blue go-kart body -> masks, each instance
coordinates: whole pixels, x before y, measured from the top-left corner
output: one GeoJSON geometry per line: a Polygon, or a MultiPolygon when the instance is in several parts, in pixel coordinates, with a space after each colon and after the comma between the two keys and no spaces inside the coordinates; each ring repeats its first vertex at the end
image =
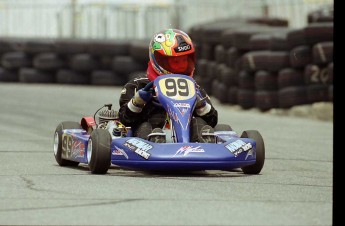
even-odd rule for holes
{"type": "Polygon", "coordinates": [[[97,128],[94,121],[85,126],[82,122],[80,127],[67,125],[65,124],[56,129],[54,147],[55,158],[60,165],[76,165],[80,163],[88,164],[93,173],[105,174],[111,164],[126,168],[141,170],[160,170],[179,171],[184,170],[188,171],[201,170],[229,170],[242,167],[244,173],[259,174],[264,164],[264,145],[261,135],[255,130],[246,131],[240,136],[230,129],[226,130],[217,130],[211,135],[215,137],[215,143],[199,143],[190,141],[190,124],[195,106],[197,91],[195,81],[189,76],[176,74],[167,76],[160,76],[154,81],[153,86],[156,95],[155,102],[165,109],[170,119],[170,129],[165,129],[167,136],[167,143],[156,143],[133,136],[130,129],[125,133],[115,134],[113,130],[119,127],[118,123],[112,121],[103,128],[97,128]],[[93,126],[93,131],[88,130],[93,126]]]}

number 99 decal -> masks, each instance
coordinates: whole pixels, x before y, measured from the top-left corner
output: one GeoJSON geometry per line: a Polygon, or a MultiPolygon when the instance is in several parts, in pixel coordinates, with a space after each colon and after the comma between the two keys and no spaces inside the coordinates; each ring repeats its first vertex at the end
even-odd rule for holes
{"type": "Polygon", "coordinates": [[[62,150],[64,154],[65,152],[65,154],[68,159],[71,155],[72,149],[72,139],[71,135],[67,134],[63,134],[62,139],[62,150]]]}
{"type": "Polygon", "coordinates": [[[166,78],[159,80],[159,84],[162,94],[172,99],[179,100],[186,100],[192,98],[195,94],[195,86],[193,82],[187,79],[183,78],[175,77],[177,78],[166,78]]]}

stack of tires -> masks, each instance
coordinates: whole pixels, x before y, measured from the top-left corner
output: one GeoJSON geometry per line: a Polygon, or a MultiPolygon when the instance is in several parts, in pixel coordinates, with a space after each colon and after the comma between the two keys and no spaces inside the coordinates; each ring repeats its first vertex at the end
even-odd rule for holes
{"type": "MultiPolygon", "coordinates": [[[[195,79],[208,93],[216,98],[222,103],[241,106],[244,110],[255,107],[263,111],[275,108],[289,108],[296,105],[333,101],[333,8],[325,8],[308,14],[308,26],[297,29],[288,28],[288,21],[280,18],[231,18],[214,21],[194,26],[188,31],[195,44],[197,56],[195,79]]],[[[132,78],[145,73],[149,59],[148,54],[149,40],[105,40],[83,39],[36,39],[0,38],[0,82],[45,83],[122,86],[132,78]]]]}
{"type": "Polygon", "coordinates": [[[298,29],[289,29],[284,20],[272,19],[265,18],[265,20],[253,19],[246,20],[230,19],[193,27],[190,32],[197,45],[199,53],[195,75],[197,82],[211,95],[217,98],[220,102],[240,106],[245,109],[256,107],[263,111],[275,108],[289,108],[293,106],[333,100],[333,23],[325,19],[318,19],[314,16],[306,27],[298,29]],[[262,20],[267,23],[257,23],[262,20]]]}
{"type": "Polygon", "coordinates": [[[76,39],[25,39],[3,38],[0,41],[0,82],[44,83],[74,84],[83,85],[101,85],[120,86],[124,85],[133,74],[145,73],[148,60],[148,40],[98,40],[76,39]]]}

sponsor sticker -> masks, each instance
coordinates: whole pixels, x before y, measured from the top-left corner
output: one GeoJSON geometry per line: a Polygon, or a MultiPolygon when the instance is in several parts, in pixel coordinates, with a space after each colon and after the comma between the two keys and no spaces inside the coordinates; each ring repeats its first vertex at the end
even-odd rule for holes
{"type": "Polygon", "coordinates": [[[177,122],[179,121],[179,120],[178,116],[176,112],[172,111],[172,110],[168,105],[168,114],[170,118],[177,122]]]}
{"type": "Polygon", "coordinates": [[[186,103],[176,103],[175,102],[174,107],[178,109],[182,116],[184,116],[184,115],[188,110],[190,108],[190,104],[186,103]]]}
{"type": "Polygon", "coordinates": [[[253,156],[253,149],[250,149],[247,153],[246,157],[245,158],[246,161],[249,156],[253,156]]]}
{"type": "Polygon", "coordinates": [[[233,142],[226,145],[225,147],[233,154],[234,154],[236,158],[240,153],[251,150],[252,148],[252,147],[251,143],[245,143],[245,142],[241,140],[237,140],[233,142]]]}
{"type": "Polygon", "coordinates": [[[184,146],[182,147],[176,152],[174,156],[178,155],[182,155],[185,156],[189,154],[190,153],[200,153],[205,152],[204,149],[200,148],[201,146],[194,147],[192,146],[184,146]]]}
{"type": "Polygon", "coordinates": [[[75,157],[84,157],[85,150],[85,146],[83,142],[76,140],[73,139],[72,150],[72,154],[73,152],[72,156],[75,157]]]}
{"type": "Polygon", "coordinates": [[[187,51],[191,49],[191,45],[187,44],[184,44],[186,45],[176,47],[175,50],[177,52],[182,52],[187,51]]]}
{"type": "Polygon", "coordinates": [[[150,155],[151,154],[147,152],[153,148],[153,146],[141,140],[134,138],[130,138],[132,139],[128,139],[124,144],[124,146],[128,147],[128,148],[136,153],[142,157],[146,159],[148,159],[150,155]]]}
{"type": "Polygon", "coordinates": [[[127,160],[128,158],[128,156],[126,152],[122,149],[116,146],[115,145],[115,150],[112,151],[112,155],[125,156],[126,158],[127,160]]]}
{"type": "Polygon", "coordinates": [[[82,129],[67,129],[63,130],[63,133],[66,133],[67,130],[70,134],[81,133],[85,130],[82,129]]]}

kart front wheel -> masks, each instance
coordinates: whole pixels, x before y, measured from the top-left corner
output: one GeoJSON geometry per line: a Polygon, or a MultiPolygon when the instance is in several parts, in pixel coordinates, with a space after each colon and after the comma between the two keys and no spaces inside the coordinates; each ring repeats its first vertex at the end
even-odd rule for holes
{"type": "Polygon", "coordinates": [[[57,127],[55,131],[54,138],[54,155],[57,162],[60,166],[76,166],[80,163],[78,162],[67,160],[62,158],[62,151],[63,153],[62,146],[62,142],[63,144],[62,137],[62,131],[66,129],[82,129],[81,125],[79,123],[70,121],[67,121],[60,123],[57,127]]]}
{"type": "Polygon", "coordinates": [[[261,135],[258,131],[254,130],[247,130],[242,133],[241,138],[249,138],[255,140],[256,144],[256,160],[255,164],[242,167],[242,171],[246,174],[259,174],[261,171],[263,167],[265,159],[265,148],[263,139],[261,135]]]}
{"type": "Polygon", "coordinates": [[[108,170],[110,166],[111,162],[111,152],[110,148],[111,140],[111,136],[109,132],[107,130],[103,129],[95,129],[91,134],[88,144],[87,154],[88,164],[92,174],[105,174],[108,170]]]}

